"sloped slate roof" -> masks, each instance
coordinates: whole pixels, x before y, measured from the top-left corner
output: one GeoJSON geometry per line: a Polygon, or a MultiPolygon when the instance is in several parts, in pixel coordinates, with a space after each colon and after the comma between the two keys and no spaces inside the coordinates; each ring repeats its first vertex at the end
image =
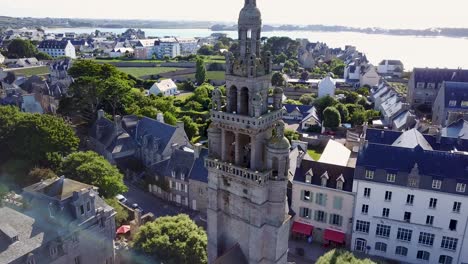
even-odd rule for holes
{"type": "Polygon", "coordinates": [[[424,175],[463,180],[468,181],[468,155],[455,154],[448,152],[425,150],[419,147],[413,149],[377,144],[366,144],[359,153],[357,162],[357,166],[370,167],[382,169],[390,169],[410,173],[416,163],[419,169],[420,174],[424,175]],[[381,157],[384,152],[386,157],[381,157]]]}
{"type": "Polygon", "coordinates": [[[445,81],[468,82],[468,70],[456,69],[440,69],[418,68],[414,68],[415,83],[419,82],[434,83],[438,84],[445,81]]]}
{"type": "Polygon", "coordinates": [[[313,107],[314,106],[302,105],[285,104],[282,106],[286,109],[287,113],[290,113],[297,109],[305,116],[310,112],[313,107]]]}
{"type": "Polygon", "coordinates": [[[459,138],[468,140],[468,121],[461,119],[459,119],[459,120],[442,129],[441,134],[442,132],[442,137],[453,138],[459,139],[457,138],[459,138]]]}
{"type": "Polygon", "coordinates": [[[60,41],[56,40],[44,40],[39,44],[38,48],[45,49],[65,49],[65,48],[69,42],[65,40],[60,41]]]}
{"type": "Polygon", "coordinates": [[[62,178],[55,178],[46,180],[32,185],[25,188],[23,190],[32,193],[40,193],[49,197],[60,200],[64,200],[72,196],[74,191],[79,191],[85,189],[93,188],[93,186],[69,179],[61,177],[62,178]]]}
{"type": "MultiPolygon", "coordinates": [[[[448,108],[461,108],[461,102],[466,101],[468,101],[468,83],[456,82],[445,82],[443,86],[444,90],[439,92],[444,92],[445,94],[444,99],[445,97],[445,107],[448,108]],[[449,103],[451,100],[455,100],[457,102],[455,106],[450,106],[449,103]]],[[[467,111],[468,111],[468,107],[465,107],[467,111]]]]}
{"type": "Polygon", "coordinates": [[[162,149],[166,148],[170,140],[177,129],[177,127],[169,125],[147,117],[143,117],[138,123],[136,129],[136,140],[140,145],[144,136],[149,134],[155,137],[160,139],[160,145],[162,149]]]}
{"type": "Polygon", "coordinates": [[[316,161],[307,160],[303,160],[299,168],[295,171],[294,181],[305,183],[307,173],[312,169],[313,175],[311,184],[314,185],[321,186],[321,176],[326,172],[327,172],[329,179],[326,187],[332,188],[336,188],[336,181],[342,174],[345,180],[343,186],[343,190],[346,191],[351,192],[352,190],[354,174],[354,168],[330,164],[323,163],[316,161]]]}
{"type": "Polygon", "coordinates": [[[432,146],[429,143],[419,131],[415,129],[411,129],[411,130],[403,132],[399,138],[392,144],[392,146],[415,149],[418,146],[425,150],[433,150],[432,146]]]}
{"type": "Polygon", "coordinates": [[[205,166],[204,163],[205,158],[208,156],[208,149],[202,149],[200,153],[200,155],[198,159],[197,158],[193,164],[193,167],[190,174],[190,179],[193,180],[201,182],[208,183],[208,171],[205,166]]]}

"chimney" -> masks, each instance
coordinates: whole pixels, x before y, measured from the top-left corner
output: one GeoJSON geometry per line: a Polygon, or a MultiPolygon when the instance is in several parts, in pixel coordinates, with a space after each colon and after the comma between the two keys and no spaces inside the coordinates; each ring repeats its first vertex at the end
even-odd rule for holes
{"type": "Polygon", "coordinates": [[[162,113],[158,113],[157,116],[157,121],[161,123],[165,123],[164,119],[164,115],[162,113]]]}
{"type": "Polygon", "coordinates": [[[102,118],[104,118],[104,110],[100,109],[101,110],[98,110],[97,118],[98,120],[102,118]]]}
{"type": "Polygon", "coordinates": [[[197,159],[201,156],[200,155],[202,148],[202,144],[198,143],[197,142],[194,146],[194,153],[195,159],[197,159]]]}
{"type": "Polygon", "coordinates": [[[117,115],[115,117],[114,115],[115,130],[116,134],[118,134],[123,131],[122,126],[122,120],[121,116],[117,115]]]}
{"type": "Polygon", "coordinates": [[[142,224],[142,215],[140,210],[139,209],[135,209],[134,212],[134,220],[137,227],[140,227],[142,224]]]}

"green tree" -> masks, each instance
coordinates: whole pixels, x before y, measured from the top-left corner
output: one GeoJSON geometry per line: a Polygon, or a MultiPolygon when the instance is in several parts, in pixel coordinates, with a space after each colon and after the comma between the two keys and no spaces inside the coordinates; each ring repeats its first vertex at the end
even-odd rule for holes
{"type": "Polygon", "coordinates": [[[335,128],[339,127],[341,123],[341,119],[340,112],[334,107],[328,107],[324,110],[323,114],[324,118],[324,126],[328,128],[335,128]]]}
{"type": "Polygon", "coordinates": [[[351,92],[347,94],[346,93],[345,102],[345,103],[350,104],[355,104],[359,98],[359,94],[355,92],[351,92]]]}
{"type": "Polygon", "coordinates": [[[285,82],[285,80],[282,73],[280,72],[275,72],[272,76],[272,80],[271,82],[273,86],[284,86],[285,82]]]}
{"type": "Polygon", "coordinates": [[[186,263],[199,264],[203,264],[208,262],[206,249],[207,245],[207,236],[204,230],[196,225],[187,215],[180,215],[176,216],[167,216],[158,218],[153,222],[148,222],[139,229],[135,237],[133,245],[134,248],[158,259],[165,263],[172,264],[186,263]]]}
{"type": "Polygon", "coordinates": [[[12,40],[8,46],[8,58],[23,58],[34,57],[38,52],[36,47],[29,40],[15,39],[13,40],[12,40]]]}
{"type": "Polygon", "coordinates": [[[340,104],[335,105],[335,108],[339,111],[341,118],[342,122],[347,122],[349,119],[349,112],[347,107],[343,104],[339,103],[340,104]]]}
{"type": "Polygon", "coordinates": [[[196,65],[196,71],[195,78],[198,85],[199,85],[203,84],[206,80],[206,69],[205,64],[203,59],[199,58],[197,58],[196,65]]]}
{"type": "Polygon", "coordinates": [[[163,58],[164,61],[169,62],[171,59],[171,57],[167,55],[166,54],[163,58]]]}
{"type": "Polygon", "coordinates": [[[376,263],[368,259],[359,259],[354,256],[351,252],[340,250],[334,249],[328,252],[317,260],[316,264],[376,264],[376,263]]]}
{"type": "Polygon", "coordinates": [[[128,189],[123,182],[123,176],[116,167],[112,165],[103,157],[92,151],[85,152],[75,152],[66,157],[61,165],[60,172],[69,178],[75,180],[98,187],[101,195],[107,198],[115,197],[118,194],[126,192],[128,189]]]}
{"type": "Polygon", "coordinates": [[[311,94],[305,94],[301,96],[299,100],[303,105],[313,105],[315,99],[314,98],[311,94]]]}
{"type": "Polygon", "coordinates": [[[342,77],[344,76],[344,72],[345,64],[342,60],[338,59],[333,59],[330,65],[330,70],[334,75],[342,77]]]}
{"type": "Polygon", "coordinates": [[[105,200],[107,204],[115,209],[116,214],[115,218],[117,226],[120,226],[126,223],[129,217],[128,211],[120,204],[116,198],[107,198],[105,200]]]}
{"type": "Polygon", "coordinates": [[[284,134],[287,139],[288,137],[288,139],[290,142],[294,140],[299,140],[300,136],[299,133],[293,130],[287,129],[285,129],[284,134]]]}
{"type": "Polygon", "coordinates": [[[181,119],[182,122],[184,122],[184,128],[186,133],[189,138],[189,139],[193,139],[194,137],[199,135],[198,127],[196,123],[188,116],[183,116],[181,119]]]}
{"type": "Polygon", "coordinates": [[[204,45],[198,50],[197,54],[202,55],[209,56],[214,54],[214,51],[213,46],[209,45],[204,45]]]}
{"type": "Polygon", "coordinates": [[[275,56],[273,62],[276,64],[284,63],[286,62],[288,58],[286,54],[282,52],[279,55],[275,56]]]}
{"type": "Polygon", "coordinates": [[[360,87],[362,88],[359,88],[356,92],[361,95],[365,96],[369,96],[369,88],[365,87],[360,87]]]}
{"type": "Polygon", "coordinates": [[[39,53],[35,54],[35,57],[39,60],[53,60],[53,59],[49,54],[42,52],[37,52],[39,53]]]}
{"type": "Polygon", "coordinates": [[[361,112],[365,111],[364,107],[360,105],[356,104],[347,104],[345,105],[348,110],[349,114],[349,116],[351,116],[356,112],[361,111],[361,112]]]}
{"type": "Polygon", "coordinates": [[[175,126],[177,124],[177,120],[175,116],[169,112],[165,112],[163,115],[165,123],[171,125],[175,126]]]}
{"type": "Polygon", "coordinates": [[[367,119],[366,112],[364,111],[362,111],[358,110],[360,111],[355,111],[351,116],[351,123],[354,125],[362,125],[367,119]]]}
{"type": "Polygon", "coordinates": [[[315,106],[317,110],[317,114],[319,115],[319,118],[323,120],[323,112],[327,107],[334,106],[339,102],[334,98],[328,95],[327,96],[320,98],[316,99],[314,102],[314,106],[315,106]]]}

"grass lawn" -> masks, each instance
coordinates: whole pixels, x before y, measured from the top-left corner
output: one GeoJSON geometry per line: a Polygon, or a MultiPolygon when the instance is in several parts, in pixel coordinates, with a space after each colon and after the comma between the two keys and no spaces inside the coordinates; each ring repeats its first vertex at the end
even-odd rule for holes
{"type": "Polygon", "coordinates": [[[176,98],[182,101],[184,101],[188,98],[194,94],[191,92],[189,93],[181,93],[181,94],[176,96],[176,98]]]}
{"type": "Polygon", "coordinates": [[[33,75],[41,75],[48,74],[50,73],[49,69],[50,68],[46,66],[42,66],[40,67],[29,68],[14,70],[13,72],[18,75],[32,76],[33,75]]]}
{"type": "MultiPolygon", "coordinates": [[[[225,78],[225,71],[208,71],[207,74],[206,78],[210,80],[224,80],[225,78]]],[[[182,77],[186,77],[191,79],[194,80],[195,78],[195,74],[191,74],[187,75],[183,75],[182,77]]]]}
{"type": "Polygon", "coordinates": [[[118,69],[128,74],[132,75],[136,77],[140,77],[150,75],[155,75],[163,73],[171,72],[183,69],[182,68],[166,67],[119,67],[118,69]]]}
{"type": "Polygon", "coordinates": [[[308,149],[308,154],[316,161],[318,161],[320,158],[323,152],[323,149],[308,149]]]}

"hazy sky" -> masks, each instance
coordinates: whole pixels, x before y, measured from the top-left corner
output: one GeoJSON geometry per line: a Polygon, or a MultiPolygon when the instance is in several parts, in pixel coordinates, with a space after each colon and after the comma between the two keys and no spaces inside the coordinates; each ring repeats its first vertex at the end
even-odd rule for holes
{"type": "MultiPolygon", "coordinates": [[[[458,27],[468,27],[468,0],[392,0],[388,1],[376,0],[277,0],[258,0],[258,5],[262,11],[264,24],[310,24],[343,25],[363,27],[408,28],[424,28],[441,26],[458,27]]],[[[120,0],[84,0],[74,1],[52,0],[0,0],[0,15],[12,16],[95,18],[126,18],[168,20],[236,21],[239,10],[243,4],[244,0],[138,0],[134,1],[120,0]]]]}

